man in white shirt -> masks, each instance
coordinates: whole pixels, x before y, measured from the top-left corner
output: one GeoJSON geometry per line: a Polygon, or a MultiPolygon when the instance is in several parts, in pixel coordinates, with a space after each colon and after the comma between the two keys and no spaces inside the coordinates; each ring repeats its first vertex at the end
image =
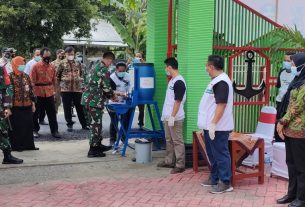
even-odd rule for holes
{"type": "MultiPolygon", "coordinates": [[[[127,66],[124,62],[120,62],[116,64],[116,68],[115,72],[112,73],[110,77],[111,78],[110,83],[112,89],[118,96],[118,102],[120,103],[124,103],[124,98],[125,94],[129,91],[130,83],[130,77],[128,73],[126,72],[127,66]]],[[[110,145],[112,146],[115,142],[117,138],[117,133],[118,123],[115,117],[115,113],[110,111],[109,114],[111,118],[110,129],[110,145]]],[[[125,114],[124,114],[122,118],[124,123],[124,128],[127,129],[129,125],[129,121],[131,114],[131,110],[130,110],[125,114]]],[[[123,136],[123,140],[125,139],[123,136]]]]}
{"type": "Polygon", "coordinates": [[[32,60],[31,60],[26,64],[24,72],[29,75],[32,70],[32,67],[33,65],[41,60],[40,51],[40,50],[41,49],[37,48],[33,50],[33,56],[32,60]]]}
{"type": "Polygon", "coordinates": [[[228,145],[229,133],[234,129],[233,110],[233,89],[231,80],[223,70],[224,66],[224,61],[223,57],[216,55],[212,55],[208,57],[208,61],[206,65],[206,71],[212,79],[205,91],[201,100],[198,113],[198,128],[203,130],[204,137],[207,153],[212,169],[208,180],[205,181],[200,185],[205,186],[211,186],[212,188],[210,192],[216,194],[232,191],[233,189],[230,183],[231,175],[231,160],[228,145]]]}
{"type": "MultiPolygon", "coordinates": [[[[284,57],[283,65],[278,75],[277,83],[276,87],[278,88],[278,94],[276,98],[277,118],[277,120],[281,119],[283,117],[279,117],[281,116],[280,110],[281,108],[281,104],[286,93],[290,84],[293,80],[295,78],[295,74],[291,71],[291,58],[290,60],[291,55],[293,55],[296,53],[286,53],[284,57]]],[[[283,141],[279,136],[277,132],[277,130],[275,130],[275,135],[274,133],[275,141],[278,142],[283,142],[283,141]]]]}
{"type": "Polygon", "coordinates": [[[158,167],[173,168],[171,171],[171,174],[182,173],[185,169],[185,148],[183,136],[183,124],[185,116],[184,108],[184,104],[186,99],[186,83],[183,77],[179,74],[178,67],[178,61],[172,57],[165,60],[164,62],[166,65],[166,75],[172,77],[168,84],[161,119],[164,123],[164,127],[166,140],[166,156],[164,160],[157,165],[158,167]]]}

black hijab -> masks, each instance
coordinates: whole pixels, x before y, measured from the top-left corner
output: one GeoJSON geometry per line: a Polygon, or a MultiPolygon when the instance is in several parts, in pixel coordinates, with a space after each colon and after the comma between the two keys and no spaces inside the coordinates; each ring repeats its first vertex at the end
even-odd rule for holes
{"type": "Polygon", "coordinates": [[[301,70],[303,68],[303,70],[301,71],[300,75],[296,76],[292,82],[291,82],[285,95],[283,99],[279,108],[279,110],[277,113],[277,119],[280,119],[285,115],[289,104],[290,96],[291,91],[300,87],[305,84],[305,66],[304,69],[303,66],[301,65],[305,64],[305,53],[299,53],[292,56],[291,55],[291,60],[293,61],[295,65],[298,69],[298,71],[301,70]]]}

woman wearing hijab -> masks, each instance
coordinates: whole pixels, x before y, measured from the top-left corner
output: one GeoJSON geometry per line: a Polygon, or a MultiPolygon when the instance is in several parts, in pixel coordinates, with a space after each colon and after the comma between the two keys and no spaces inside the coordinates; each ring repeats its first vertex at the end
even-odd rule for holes
{"type": "Polygon", "coordinates": [[[13,150],[17,151],[30,150],[39,150],[35,147],[33,135],[33,113],[36,109],[35,108],[35,99],[34,95],[32,91],[32,87],[30,79],[28,75],[23,72],[25,68],[25,60],[22,56],[18,56],[12,59],[12,65],[13,73],[10,74],[10,79],[13,89],[13,93],[12,102],[13,104],[11,120],[11,126],[12,128],[9,134],[10,138],[11,145],[13,150]]]}
{"type": "Polygon", "coordinates": [[[305,207],[305,162],[304,164],[305,156],[305,53],[299,53],[291,57],[293,66],[290,71],[296,75],[296,76],[289,86],[287,93],[286,93],[281,111],[283,115],[277,126],[277,131],[280,137],[285,140],[286,152],[286,161],[288,168],[289,181],[288,192],[283,198],[277,200],[278,204],[290,203],[288,207],[305,207]]]}

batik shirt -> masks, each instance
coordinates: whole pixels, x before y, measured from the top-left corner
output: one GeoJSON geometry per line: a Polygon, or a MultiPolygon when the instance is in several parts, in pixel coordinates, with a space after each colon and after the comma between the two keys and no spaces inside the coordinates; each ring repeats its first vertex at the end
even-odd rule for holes
{"type": "Polygon", "coordinates": [[[32,106],[32,103],[35,102],[35,97],[33,93],[32,87],[30,79],[28,75],[24,73],[19,74],[21,75],[16,75],[15,73],[11,73],[10,76],[10,80],[12,85],[13,93],[13,106],[16,107],[28,107],[32,106]]]}
{"type": "Polygon", "coordinates": [[[290,99],[288,108],[286,113],[280,122],[285,126],[284,129],[284,134],[289,137],[294,138],[305,138],[305,108],[305,84],[298,88],[291,91],[290,99]]]}
{"type": "Polygon", "coordinates": [[[57,84],[59,84],[62,93],[63,92],[82,92],[83,85],[82,68],[80,63],[76,61],[73,61],[69,62],[69,61],[65,59],[66,60],[61,61],[58,67],[57,74],[57,84]]]}

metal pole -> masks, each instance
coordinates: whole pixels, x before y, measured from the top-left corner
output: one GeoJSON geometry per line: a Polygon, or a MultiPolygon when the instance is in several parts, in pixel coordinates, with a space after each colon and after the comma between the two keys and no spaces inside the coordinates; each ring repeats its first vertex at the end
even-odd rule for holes
{"type": "Polygon", "coordinates": [[[279,0],[275,0],[276,6],[276,11],[275,18],[275,22],[279,23],[278,22],[278,16],[279,4],[279,0]]]}

